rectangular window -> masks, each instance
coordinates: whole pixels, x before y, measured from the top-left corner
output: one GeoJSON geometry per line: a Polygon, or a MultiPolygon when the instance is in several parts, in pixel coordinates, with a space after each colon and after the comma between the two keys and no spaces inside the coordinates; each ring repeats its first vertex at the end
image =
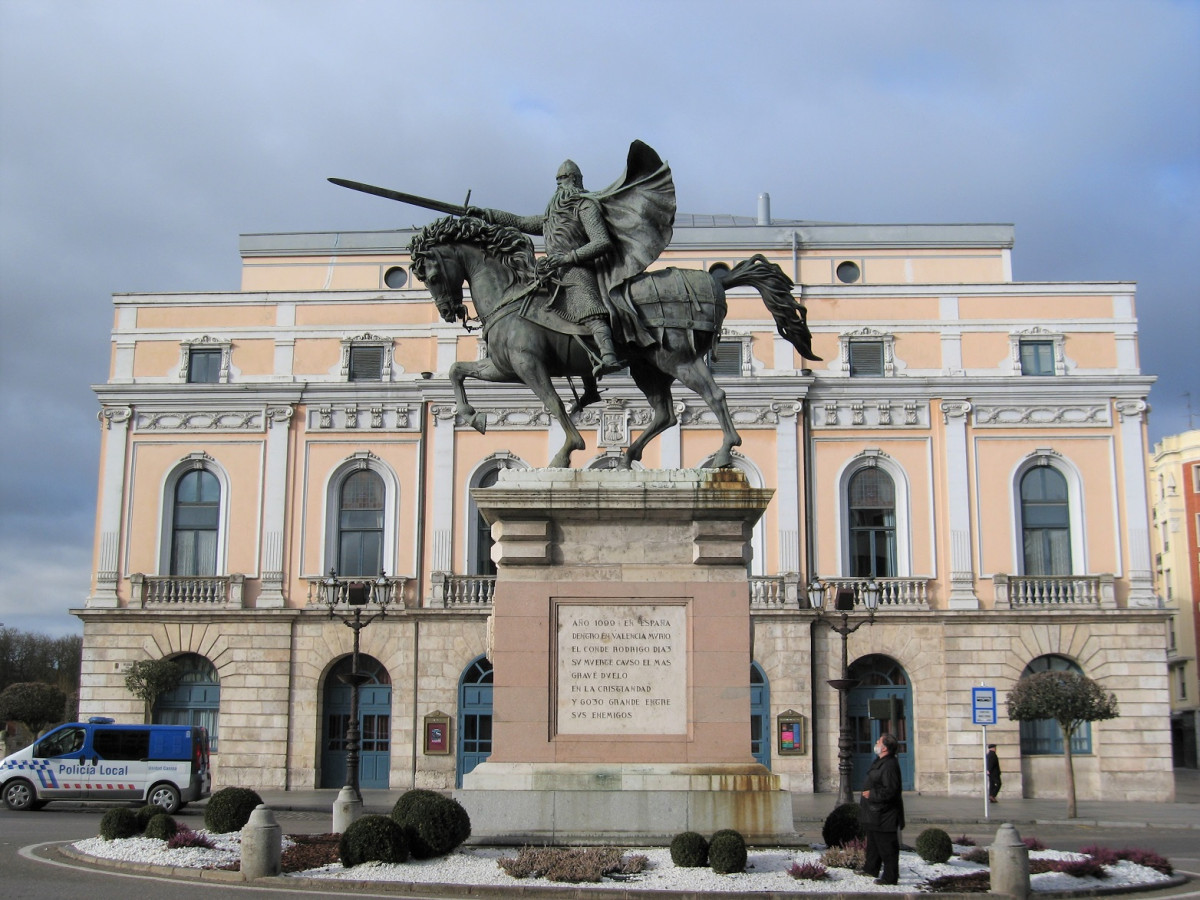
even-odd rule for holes
{"type": "Polygon", "coordinates": [[[1020,349],[1021,374],[1027,376],[1055,376],[1054,351],[1054,342],[1050,340],[1020,340],[1020,349]]]}
{"type": "Polygon", "coordinates": [[[1200,493],[1200,464],[1192,465],[1192,471],[1193,493],[1200,493]]]}
{"type": "Polygon", "coordinates": [[[189,350],[187,382],[212,384],[219,383],[220,379],[221,359],[222,351],[218,349],[198,349],[194,348],[189,350]]]}
{"type": "Polygon", "coordinates": [[[93,751],[100,757],[107,760],[146,760],[149,754],[149,730],[120,730],[98,729],[93,734],[93,751]]]}
{"type": "Polygon", "coordinates": [[[738,377],[742,375],[743,367],[743,361],[742,357],[743,343],[735,340],[722,343],[715,351],[710,351],[706,358],[706,363],[714,376],[738,377]]]}
{"type": "Polygon", "coordinates": [[[381,381],[384,350],[382,346],[351,346],[350,351],[349,381],[381,381]]]}
{"type": "Polygon", "coordinates": [[[884,375],[884,341],[852,341],[848,344],[849,358],[850,377],[875,377],[884,375]]]}
{"type": "Polygon", "coordinates": [[[1178,667],[1178,694],[1179,700],[1187,700],[1187,673],[1186,666],[1178,667]]]}

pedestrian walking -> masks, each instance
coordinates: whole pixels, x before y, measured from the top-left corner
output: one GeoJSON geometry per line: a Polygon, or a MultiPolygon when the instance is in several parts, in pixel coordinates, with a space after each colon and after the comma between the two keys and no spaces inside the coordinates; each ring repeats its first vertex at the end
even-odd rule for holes
{"type": "Polygon", "coordinates": [[[1002,784],[1001,769],[996,750],[997,744],[987,744],[986,765],[989,799],[993,803],[997,801],[997,796],[1002,784]]]}
{"type": "Polygon", "coordinates": [[[898,743],[893,735],[884,732],[873,747],[877,757],[868,771],[860,805],[860,819],[867,834],[867,842],[864,869],[865,874],[875,877],[875,883],[881,885],[896,885],[899,878],[899,833],[905,826],[900,767],[896,755],[898,743]]]}

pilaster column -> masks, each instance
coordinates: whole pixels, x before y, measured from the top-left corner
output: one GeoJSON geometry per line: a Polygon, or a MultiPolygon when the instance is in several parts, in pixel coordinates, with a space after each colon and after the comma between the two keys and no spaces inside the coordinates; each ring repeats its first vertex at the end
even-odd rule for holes
{"type": "Polygon", "coordinates": [[[264,482],[263,535],[260,560],[261,590],[256,605],[265,608],[285,607],[286,599],[283,589],[283,546],[284,542],[287,484],[286,480],[289,444],[290,423],[294,414],[293,406],[268,407],[264,413],[267,424],[264,482]]]}
{"type": "Polygon", "coordinates": [[[454,404],[436,404],[431,407],[433,422],[433,433],[432,442],[433,464],[432,494],[430,508],[432,516],[431,531],[431,572],[452,572],[453,516],[455,505],[460,500],[455,496],[454,473],[456,416],[454,404]]]}
{"type": "Polygon", "coordinates": [[[1119,419],[1121,467],[1125,514],[1128,520],[1125,528],[1117,531],[1127,534],[1129,543],[1128,556],[1129,597],[1128,605],[1132,607],[1156,607],[1158,603],[1153,584],[1148,516],[1149,506],[1147,490],[1146,451],[1144,436],[1145,414],[1148,407],[1144,399],[1116,400],[1115,406],[1119,419]]]}
{"type": "Polygon", "coordinates": [[[800,573],[799,545],[800,499],[798,438],[798,425],[801,406],[799,401],[772,404],[772,409],[777,413],[776,436],[778,468],[777,473],[777,490],[775,496],[778,518],[778,571],[783,574],[800,573]]]}
{"type": "Polygon", "coordinates": [[[97,552],[95,585],[92,594],[86,599],[86,606],[92,608],[114,608],[119,606],[118,585],[120,574],[119,554],[121,542],[122,508],[124,495],[125,465],[128,443],[129,424],[133,414],[132,408],[127,406],[112,406],[101,409],[97,418],[105,424],[104,447],[99,523],[99,544],[97,552]]]}
{"type": "Polygon", "coordinates": [[[971,404],[965,400],[943,400],[941,407],[945,426],[948,519],[950,530],[950,567],[951,587],[948,603],[949,609],[979,609],[979,601],[975,589],[975,576],[972,560],[972,528],[970,506],[968,451],[966,427],[971,404]]]}

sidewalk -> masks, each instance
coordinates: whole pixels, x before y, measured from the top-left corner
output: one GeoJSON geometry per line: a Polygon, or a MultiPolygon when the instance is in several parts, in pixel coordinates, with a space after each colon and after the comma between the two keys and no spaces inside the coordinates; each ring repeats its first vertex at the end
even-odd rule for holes
{"type": "MultiPolygon", "coordinates": [[[[963,797],[909,792],[905,794],[906,819],[909,825],[962,826],[984,824],[1068,824],[1110,828],[1137,828],[1200,829],[1200,770],[1176,769],[1176,801],[1172,803],[1125,801],[1077,801],[1077,818],[1068,821],[1065,816],[1065,801],[1061,799],[1032,799],[1008,798],[1001,794],[999,801],[991,806],[989,818],[984,818],[983,797],[963,797]]],[[[338,790],[259,791],[265,804],[278,811],[331,812],[338,790]]],[[[816,832],[836,803],[835,793],[809,794],[797,793],[792,795],[796,831],[816,832]]],[[[402,791],[363,790],[364,810],[373,813],[389,813],[402,791]]]]}

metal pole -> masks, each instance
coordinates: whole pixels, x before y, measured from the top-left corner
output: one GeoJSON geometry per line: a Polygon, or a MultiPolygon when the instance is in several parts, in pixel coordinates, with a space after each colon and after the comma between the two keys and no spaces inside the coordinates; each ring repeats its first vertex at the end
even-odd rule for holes
{"type": "Polygon", "coordinates": [[[990,789],[988,769],[987,751],[987,727],[985,724],[982,728],[983,762],[984,814],[985,819],[990,818],[989,806],[990,802],[990,789]]]}
{"type": "Polygon", "coordinates": [[[360,631],[363,626],[361,622],[361,609],[355,608],[353,623],[346,623],[353,629],[353,649],[352,654],[350,718],[347,729],[347,783],[352,789],[357,799],[361,801],[362,797],[359,785],[359,753],[360,745],[359,708],[359,682],[358,678],[360,631]]]}
{"type": "MultiPolygon", "coordinates": [[[[848,711],[848,687],[844,685],[839,688],[840,729],[838,746],[839,793],[839,806],[853,802],[850,786],[851,766],[851,749],[852,739],[848,711]]],[[[841,637],[841,664],[840,677],[844,683],[848,680],[848,615],[842,613],[842,626],[839,630],[841,637]]]]}

